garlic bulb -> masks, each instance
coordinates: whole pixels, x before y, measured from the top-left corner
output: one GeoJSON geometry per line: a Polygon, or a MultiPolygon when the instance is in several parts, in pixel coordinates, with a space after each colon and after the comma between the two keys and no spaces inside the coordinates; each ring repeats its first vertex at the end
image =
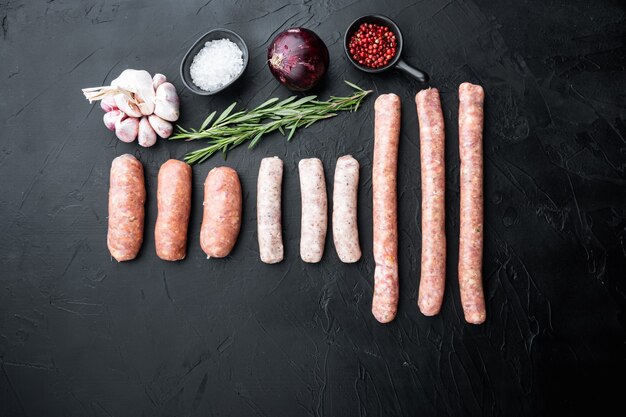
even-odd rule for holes
{"type": "Polygon", "coordinates": [[[179,99],[174,85],[168,82],[164,74],[155,73],[154,77],[144,70],[126,69],[107,86],[87,88],[82,90],[85,96],[90,102],[102,100],[101,107],[106,113],[103,118],[106,127],[115,131],[118,138],[125,142],[132,142],[138,137],[140,146],[148,147],[154,145],[157,135],[163,138],[167,138],[172,134],[173,128],[171,123],[179,118],[179,99]]]}
{"type": "Polygon", "coordinates": [[[111,82],[111,86],[120,89],[125,90],[133,94],[134,104],[136,104],[143,115],[149,115],[154,112],[155,100],[155,91],[152,84],[152,77],[147,71],[143,70],[126,69],[115,79],[111,82]]]}

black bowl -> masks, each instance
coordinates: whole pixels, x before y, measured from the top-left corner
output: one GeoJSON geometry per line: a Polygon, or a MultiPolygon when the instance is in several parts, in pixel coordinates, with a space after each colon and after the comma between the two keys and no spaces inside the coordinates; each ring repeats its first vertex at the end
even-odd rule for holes
{"type": "Polygon", "coordinates": [[[421,82],[428,82],[428,75],[422,71],[409,65],[401,59],[403,47],[403,37],[399,27],[393,20],[383,15],[375,14],[362,16],[353,21],[348,27],[344,36],[344,50],[349,60],[354,66],[363,71],[369,73],[382,73],[394,67],[406,73],[421,82]],[[349,52],[349,43],[351,38],[362,23],[369,23],[381,25],[388,27],[395,35],[397,44],[395,56],[391,60],[386,66],[379,68],[372,68],[364,66],[355,61],[349,52]]]}
{"type": "Polygon", "coordinates": [[[350,62],[362,71],[370,73],[380,73],[385,71],[396,64],[401,55],[403,46],[403,38],[399,28],[396,23],[386,16],[375,14],[371,15],[366,15],[358,18],[351,23],[346,31],[344,38],[344,49],[350,62]],[[353,59],[349,52],[349,44],[352,37],[362,23],[368,23],[382,25],[388,27],[395,35],[397,44],[395,56],[391,60],[386,66],[378,68],[372,68],[361,65],[353,59]]]}
{"type": "Polygon", "coordinates": [[[208,32],[197,40],[188,51],[181,62],[180,71],[182,80],[184,84],[188,89],[197,94],[206,96],[215,94],[225,89],[239,79],[244,72],[248,64],[249,54],[247,46],[243,39],[239,35],[232,31],[225,29],[215,29],[208,32]],[[190,73],[190,68],[194,58],[205,45],[205,43],[211,41],[221,39],[227,39],[235,43],[242,51],[243,65],[241,73],[228,83],[218,89],[207,91],[200,88],[193,83],[190,73]]]}

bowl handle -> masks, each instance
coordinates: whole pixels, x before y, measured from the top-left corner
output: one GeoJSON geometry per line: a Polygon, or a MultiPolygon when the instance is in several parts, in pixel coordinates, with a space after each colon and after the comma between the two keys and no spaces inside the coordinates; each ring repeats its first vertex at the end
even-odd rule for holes
{"type": "Polygon", "coordinates": [[[424,72],[407,64],[403,59],[399,59],[395,65],[398,69],[422,83],[429,81],[429,76],[424,72]]]}

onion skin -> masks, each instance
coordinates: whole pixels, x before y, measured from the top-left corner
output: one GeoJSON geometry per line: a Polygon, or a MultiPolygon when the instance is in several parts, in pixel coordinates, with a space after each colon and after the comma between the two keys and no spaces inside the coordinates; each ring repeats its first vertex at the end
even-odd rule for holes
{"type": "Polygon", "coordinates": [[[277,35],[268,49],[268,66],[276,79],[292,91],[305,91],[314,87],[326,73],[329,65],[329,54],[326,45],[313,31],[303,28],[291,28],[277,35]]]}

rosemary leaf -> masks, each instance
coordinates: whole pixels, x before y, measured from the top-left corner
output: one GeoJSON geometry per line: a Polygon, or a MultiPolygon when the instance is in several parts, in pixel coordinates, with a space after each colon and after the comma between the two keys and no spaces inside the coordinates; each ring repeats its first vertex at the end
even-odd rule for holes
{"type": "Polygon", "coordinates": [[[287,138],[287,141],[290,141],[292,138],[298,126],[299,125],[295,124],[291,127],[290,132],[287,138]]]}
{"type": "Polygon", "coordinates": [[[202,131],[206,129],[214,117],[216,113],[216,111],[213,111],[205,120],[202,124],[199,130],[202,131]]]}
{"type": "MultiPolygon", "coordinates": [[[[237,103],[235,102],[234,102],[225,110],[223,112],[218,118],[215,122],[214,125],[219,125],[221,121],[225,119],[230,113],[233,110],[237,103]]],[[[203,130],[205,129],[201,129],[199,130],[203,130]]]]}
{"type": "Polygon", "coordinates": [[[310,96],[308,96],[289,104],[289,108],[296,108],[306,103],[316,99],[318,97],[314,95],[310,96]]]}
{"type": "Polygon", "coordinates": [[[280,100],[277,98],[271,98],[262,104],[256,107],[255,110],[259,110],[268,106],[280,100]]]}

